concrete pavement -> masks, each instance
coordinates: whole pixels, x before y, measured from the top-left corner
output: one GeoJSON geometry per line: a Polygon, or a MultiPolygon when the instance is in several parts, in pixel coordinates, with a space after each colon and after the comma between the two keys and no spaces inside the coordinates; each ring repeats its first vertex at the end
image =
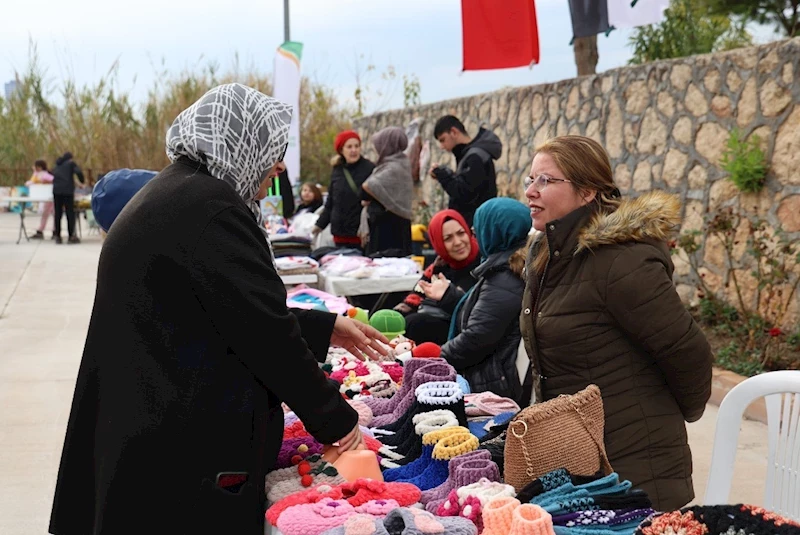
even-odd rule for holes
{"type": "MultiPolygon", "coordinates": [[[[61,450],[75,382],[93,302],[98,258],[102,243],[99,234],[87,235],[85,224],[83,243],[76,245],[57,245],[51,240],[24,242],[15,246],[19,219],[16,214],[0,213],[0,408],[0,533],[7,535],[46,534],[61,450]]],[[[742,426],[731,501],[760,504],[763,496],[767,441],[766,425],[746,420],[742,426]]],[[[689,425],[690,440],[694,455],[695,485],[697,495],[702,499],[710,459],[717,409],[711,405],[700,422],[689,425]]],[[[39,217],[31,217],[26,220],[35,228],[39,217]]]]}

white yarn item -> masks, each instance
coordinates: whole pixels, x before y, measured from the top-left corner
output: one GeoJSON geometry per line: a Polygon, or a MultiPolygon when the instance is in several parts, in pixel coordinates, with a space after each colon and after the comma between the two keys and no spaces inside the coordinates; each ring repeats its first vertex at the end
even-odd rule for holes
{"type": "Polygon", "coordinates": [[[461,388],[455,381],[435,381],[422,384],[415,389],[415,398],[421,403],[432,405],[442,405],[455,403],[465,397],[461,388]]]}
{"type": "Polygon", "coordinates": [[[452,411],[440,409],[415,415],[411,420],[415,425],[415,433],[420,436],[431,431],[451,427],[456,427],[460,425],[455,415],[452,411]]]}
{"type": "Polygon", "coordinates": [[[459,500],[459,504],[463,506],[465,501],[468,496],[476,497],[480,502],[483,508],[491,499],[501,497],[516,497],[516,490],[510,485],[492,481],[482,477],[478,482],[458,488],[456,491],[459,500]]]}

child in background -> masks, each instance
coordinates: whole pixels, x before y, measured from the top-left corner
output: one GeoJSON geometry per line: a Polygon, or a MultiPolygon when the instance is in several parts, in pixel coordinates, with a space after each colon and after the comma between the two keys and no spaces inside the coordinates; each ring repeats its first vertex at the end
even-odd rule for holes
{"type": "MultiPolygon", "coordinates": [[[[26,186],[34,184],[52,184],[53,180],[53,175],[48,172],[47,168],[47,164],[45,160],[36,160],[33,167],[33,173],[26,186]]],[[[55,204],[51,201],[44,203],[39,227],[35,234],[30,238],[35,239],[44,239],[43,232],[47,224],[49,218],[53,213],[55,204]]]]}
{"type": "Polygon", "coordinates": [[[317,185],[311,182],[307,182],[302,184],[300,192],[300,203],[295,214],[296,215],[303,213],[313,213],[323,205],[321,191],[317,185]]]}

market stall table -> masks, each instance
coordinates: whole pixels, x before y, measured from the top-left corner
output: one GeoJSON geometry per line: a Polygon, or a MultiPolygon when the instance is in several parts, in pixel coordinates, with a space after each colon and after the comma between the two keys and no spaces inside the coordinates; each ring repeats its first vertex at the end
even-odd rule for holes
{"type": "Polygon", "coordinates": [[[319,285],[320,289],[330,294],[345,297],[375,294],[381,295],[370,313],[379,310],[390,294],[394,292],[411,292],[422,275],[418,274],[396,277],[370,278],[354,278],[330,275],[319,272],[319,285]]]}
{"type": "MultiPolygon", "coordinates": [[[[6,204],[19,203],[23,204],[19,212],[20,218],[20,223],[18,239],[16,244],[19,244],[23,236],[30,241],[25,225],[26,209],[25,204],[39,204],[53,201],[52,197],[50,198],[39,198],[20,196],[10,196],[8,197],[0,197],[0,205],[6,204]]],[[[84,208],[79,209],[75,208],[76,221],[79,235],[82,236],[82,227],[80,221],[81,214],[86,212],[84,208]]],[[[77,197],[75,199],[76,204],[80,201],[91,198],[90,194],[89,196],[77,197]]]]}

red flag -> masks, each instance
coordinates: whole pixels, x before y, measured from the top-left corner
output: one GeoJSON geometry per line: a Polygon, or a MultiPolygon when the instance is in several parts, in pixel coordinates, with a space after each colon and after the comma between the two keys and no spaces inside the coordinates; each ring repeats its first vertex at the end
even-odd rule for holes
{"type": "Polygon", "coordinates": [[[475,70],[498,69],[525,66],[539,62],[539,43],[534,0],[462,0],[463,70],[475,70]]]}

